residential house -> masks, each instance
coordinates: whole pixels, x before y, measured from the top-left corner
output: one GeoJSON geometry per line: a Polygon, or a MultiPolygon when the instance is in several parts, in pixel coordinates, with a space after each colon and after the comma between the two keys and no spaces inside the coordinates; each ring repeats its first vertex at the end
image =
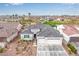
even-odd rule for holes
{"type": "Polygon", "coordinates": [[[77,49],[77,53],[79,56],[79,25],[60,25],[58,26],[57,27],[57,28],[62,35],[63,35],[64,39],[64,41],[66,44],[70,43],[77,49]]]}
{"type": "Polygon", "coordinates": [[[69,42],[79,42],[79,31],[77,26],[75,25],[61,25],[57,26],[57,28],[62,35],[64,36],[64,40],[68,43],[69,42]]]}
{"type": "Polygon", "coordinates": [[[64,18],[57,18],[56,20],[60,21],[64,21],[64,18]]]}
{"type": "Polygon", "coordinates": [[[38,24],[32,25],[26,28],[21,34],[21,40],[32,40],[36,39],[37,41],[37,55],[40,56],[47,56],[45,55],[50,56],[48,55],[52,56],[56,55],[54,56],[63,55],[61,56],[66,55],[67,55],[67,54],[62,45],[62,42],[63,38],[61,34],[58,32],[60,31],[58,31],[52,27],[51,26],[39,23],[38,24]],[[41,50],[44,49],[46,50],[41,50]]]}
{"type": "Polygon", "coordinates": [[[16,22],[0,22],[0,47],[4,48],[7,44],[8,43],[14,39],[18,34],[18,33],[20,30],[22,26],[22,25],[16,22]]]}

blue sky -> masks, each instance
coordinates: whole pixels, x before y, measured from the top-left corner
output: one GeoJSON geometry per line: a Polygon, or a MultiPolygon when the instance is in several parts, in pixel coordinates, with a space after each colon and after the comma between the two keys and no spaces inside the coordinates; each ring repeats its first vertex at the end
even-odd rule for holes
{"type": "Polygon", "coordinates": [[[9,15],[16,14],[23,15],[23,14],[27,15],[29,11],[30,12],[31,12],[32,15],[79,15],[79,4],[75,3],[34,3],[36,4],[32,3],[24,3],[26,4],[20,3],[22,4],[18,3],[8,3],[10,4],[6,3],[0,3],[0,15],[9,15]]]}

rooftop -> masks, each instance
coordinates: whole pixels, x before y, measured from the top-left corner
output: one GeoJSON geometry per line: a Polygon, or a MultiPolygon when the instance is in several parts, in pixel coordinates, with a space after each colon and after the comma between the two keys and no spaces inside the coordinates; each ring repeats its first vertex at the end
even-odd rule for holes
{"type": "Polygon", "coordinates": [[[24,33],[31,34],[29,33],[33,34],[31,31],[31,29],[39,29],[41,30],[37,33],[37,37],[38,36],[51,37],[62,37],[62,36],[57,30],[52,27],[51,26],[40,23],[34,25],[32,25],[28,27],[27,28],[26,30],[22,32],[22,34],[26,34],[24,33]]]}
{"type": "MultiPolygon", "coordinates": [[[[6,37],[4,38],[8,37],[16,32],[17,32],[17,26],[20,24],[16,22],[0,22],[0,37],[2,38],[6,37]]],[[[1,40],[1,39],[0,38],[0,40],[1,40]]]]}
{"type": "Polygon", "coordinates": [[[48,28],[44,30],[39,33],[38,36],[51,37],[62,37],[62,35],[60,35],[60,33],[56,30],[52,28],[48,28]]]}
{"type": "Polygon", "coordinates": [[[37,55],[40,56],[67,56],[67,54],[63,47],[59,45],[55,45],[45,46],[40,45],[39,47],[38,45],[37,51],[38,51],[37,55]]]}
{"type": "Polygon", "coordinates": [[[65,34],[70,35],[79,34],[79,30],[76,29],[74,25],[63,25],[64,27],[64,29],[62,29],[65,34]]]}

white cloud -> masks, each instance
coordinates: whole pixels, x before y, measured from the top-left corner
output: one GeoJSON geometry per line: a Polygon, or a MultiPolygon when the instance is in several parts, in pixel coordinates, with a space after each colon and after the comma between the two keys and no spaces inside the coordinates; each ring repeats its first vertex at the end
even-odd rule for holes
{"type": "Polygon", "coordinates": [[[23,3],[10,3],[10,5],[23,5],[23,3]]]}
{"type": "Polygon", "coordinates": [[[4,5],[6,6],[13,5],[14,6],[23,5],[23,3],[8,3],[4,5]]]}

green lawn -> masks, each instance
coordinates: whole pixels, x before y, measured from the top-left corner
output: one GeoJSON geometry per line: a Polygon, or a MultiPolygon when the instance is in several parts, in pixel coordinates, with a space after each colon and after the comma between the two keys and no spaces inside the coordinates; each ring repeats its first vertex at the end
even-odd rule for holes
{"type": "Polygon", "coordinates": [[[60,25],[64,23],[61,21],[47,21],[43,23],[46,24],[53,26],[60,25]]]}
{"type": "Polygon", "coordinates": [[[43,23],[49,25],[54,26],[64,24],[69,25],[73,24],[72,25],[76,24],[79,25],[79,20],[71,20],[59,21],[56,20],[52,21],[46,21],[43,23]]]}

